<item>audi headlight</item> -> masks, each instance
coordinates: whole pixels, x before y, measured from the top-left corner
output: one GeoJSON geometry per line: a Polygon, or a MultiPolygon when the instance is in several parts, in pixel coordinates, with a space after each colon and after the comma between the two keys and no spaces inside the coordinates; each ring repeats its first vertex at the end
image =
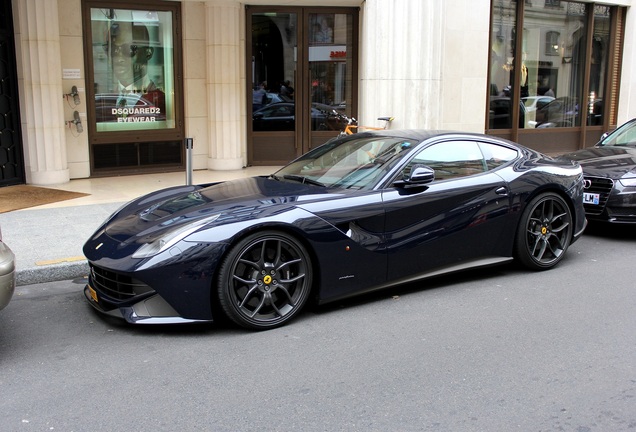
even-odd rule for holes
{"type": "Polygon", "coordinates": [[[636,187],[636,178],[625,178],[619,180],[622,186],[627,187],[636,187]]]}
{"type": "Polygon", "coordinates": [[[132,256],[132,258],[147,258],[158,254],[168,249],[194,232],[201,227],[218,219],[221,214],[217,214],[212,216],[204,218],[194,222],[183,225],[167,232],[165,234],[151,242],[143,244],[132,256]]]}

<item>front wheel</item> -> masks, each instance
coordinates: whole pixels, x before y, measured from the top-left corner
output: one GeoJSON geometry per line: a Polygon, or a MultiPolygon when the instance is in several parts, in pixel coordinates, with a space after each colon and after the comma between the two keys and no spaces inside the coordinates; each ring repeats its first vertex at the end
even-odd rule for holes
{"type": "Polygon", "coordinates": [[[249,329],[266,330],[281,326],[293,318],[301,309],[309,297],[312,281],[312,271],[309,255],[304,247],[288,234],[272,231],[251,234],[239,242],[231,249],[220,268],[218,283],[218,296],[220,304],[227,316],[236,323],[249,329]]]}
{"type": "Polygon", "coordinates": [[[572,215],[567,203],[558,195],[554,193],[544,193],[534,198],[528,205],[522,215],[517,232],[515,248],[517,257],[523,265],[534,270],[543,270],[552,268],[562,259],[569,246],[572,234],[572,215]]]}

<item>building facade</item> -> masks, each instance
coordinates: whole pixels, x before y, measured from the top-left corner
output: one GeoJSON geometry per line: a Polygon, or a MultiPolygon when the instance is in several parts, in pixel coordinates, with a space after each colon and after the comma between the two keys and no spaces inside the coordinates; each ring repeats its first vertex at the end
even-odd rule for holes
{"type": "Polygon", "coordinates": [[[0,186],[21,183],[48,185],[86,177],[183,170],[185,166],[185,140],[192,138],[193,169],[229,170],[251,165],[281,165],[336,135],[343,125],[341,114],[359,119],[359,123],[380,126],[377,117],[394,116],[391,128],[427,128],[483,132],[508,138],[550,154],[594,145],[602,133],[636,115],[636,22],[631,0],[597,1],[523,0],[300,0],[243,2],[232,0],[189,1],[153,0],[11,0],[0,10],[0,100],[0,186]]]}

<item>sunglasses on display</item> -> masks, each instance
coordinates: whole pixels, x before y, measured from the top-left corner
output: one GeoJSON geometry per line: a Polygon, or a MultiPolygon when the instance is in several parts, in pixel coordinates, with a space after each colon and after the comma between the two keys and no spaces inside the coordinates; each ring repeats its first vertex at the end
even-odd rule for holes
{"type": "Polygon", "coordinates": [[[124,44],[120,45],[104,43],[103,46],[104,51],[108,54],[112,49],[112,55],[120,55],[126,57],[133,57],[137,54],[139,47],[133,44],[124,44]]]}

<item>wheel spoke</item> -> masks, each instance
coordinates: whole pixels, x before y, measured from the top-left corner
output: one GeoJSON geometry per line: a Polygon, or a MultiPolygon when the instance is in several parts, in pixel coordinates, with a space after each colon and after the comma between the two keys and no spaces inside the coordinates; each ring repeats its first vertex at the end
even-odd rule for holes
{"type": "Polygon", "coordinates": [[[542,260],[545,253],[547,247],[547,243],[546,241],[538,238],[533,251],[533,254],[539,261],[542,260]],[[537,246],[538,246],[540,245],[539,251],[537,253],[537,246]]]}
{"type": "Polygon", "coordinates": [[[552,200],[548,200],[543,203],[543,207],[542,216],[544,216],[545,220],[550,220],[552,219],[552,215],[554,211],[554,204],[552,200]]]}
{"type": "Polygon", "coordinates": [[[254,287],[251,287],[239,305],[240,308],[244,307],[244,306],[248,301],[252,297],[253,293],[257,291],[257,286],[252,286],[254,287]]]}
{"type": "Polygon", "coordinates": [[[250,315],[250,318],[254,318],[260,311],[263,306],[264,306],[266,298],[266,296],[263,296],[259,304],[250,315]]]}
{"type": "MultiPolygon", "coordinates": [[[[560,232],[568,227],[569,227],[570,223],[566,220],[563,220],[560,226],[553,226],[551,230],[553,232],[560,232]]],[[[558,217],[560,217],[565,215],[561,215],[558,217]]],[[[556,220],[552,222],[556,222],[556,220]]]]}
{"type": "Polygon", "coordinates": [[[303,260],[299,259],[295,259],[290,261],[284,262],[279,266],[276,269],[276,271],[280,272],[283,268],[289,265],[301,262],[303,260]]]}
{"type": "Polygon", "coordinates": [[[260,264],[262,265],[266,260],[266,246],[267,240],[263,241],[262,242],[260,257],[260,264]]]}
{"type": "Polygon", "coordinates": [[[566,215],[565,211],[564,213],[560,213],[555,216],[554,216],[550,219],[550,223],[554,223],[558,220],[566,215]]]}
{"type": "Polygon", "coordinates": [[[233,275],[233,278],[246,285],[252,285],[257,283],[257,281],[252,279],[249,280],[241,278],[241,277],[237,275],[233,275]]]}
{"type": "Polygon", "coordinates": [[[552,233],[548,239],[548,243],[553,254],[557,256],[561,254],[564,248],[563,240],[562,237],[552,233]]]}
{"type": "Polygon", "coordinates": [[[237,262],[244,264],[253,268],[257,270],[261,269],[260,268],[259,264],[248,260],[243,258],[242,258],[237,262]]]}
{"type": "Polygon", "coordinates": [[[270,293],[267,293],[267,296],[270,304],[277,314],[277,315],[281,317],[284,315],[274,302],[270,293]]]}
{"type": "Polygon", "coordinates": [[[305,277],[305,276],[304,272],[303,274],[300,274],[290,279],[281,279],[280,282],[283,283],[289,284],[297,281],[305,277]]]}
{"type": "Polygon", "coordinates": [[[282,252],[282,242],[280,241],[278,241],[276,247],[276,254],[275,258],[273,262],[274,264],[275,269],[281,260],[282,252]]]}

